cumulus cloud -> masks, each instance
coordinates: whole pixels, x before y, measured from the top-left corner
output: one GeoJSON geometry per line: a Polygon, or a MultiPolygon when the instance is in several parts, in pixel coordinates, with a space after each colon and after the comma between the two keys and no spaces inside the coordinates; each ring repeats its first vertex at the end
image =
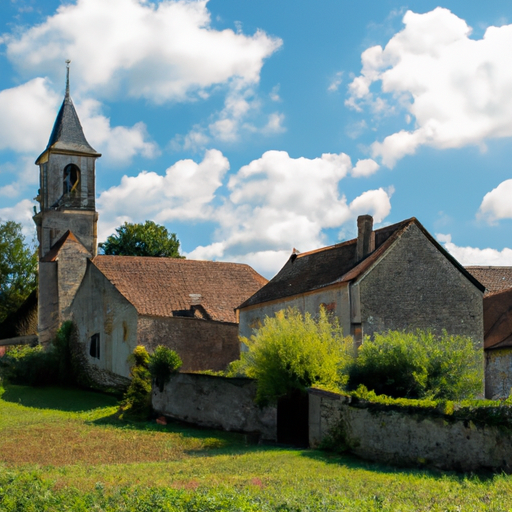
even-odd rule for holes
{"type": "Polygon", "coordinates": [[[35,205],[31,200],[24,199],[12,207],[0,208],[0,222],[4,222],[10,220],[20,223],[22,226],[22,233],[26,236],[27,242],[31,243],[35,236],[35,225],[32,219],[34,213],[33,209],[35,205]]]}
{"type": "Polygon", "coordinates": [[[212,28],[206,0],[163,0],[157,3],[140,0],[78,0],[75,4],[62,4],[55,14],[42,23],[23,32],[3,37],[7,47],[7,56],[20,71],[27,73],[37,72],[44,75],[50,70],[56,76],[60,75],[64,58],[71,58],[74,63],[74,81],[79,92],[94,91],[95,95],[111,95],[120,91],[134,97],[141,97],[157,103],[207,95],[211,85],[224,83],[234,78],[249,84],[258,82],[264,59],[270,56],[282,43],[281,39],[270,37],[261,30],[250,36],[228,29],[220,31],[212,28]]]}
{"type": "Polygon", "coordinates": [[[476,217],[485,219],[491,224],[501,219],[512,218],[512,178],[501,183],[494,189],[486,194],[483,199],[476,217]]]}
{"type": "Polygon", "coordinates": [[[211,203],[215,196],[215,191],[222,185],[222,179],[229,168],[229,162],[220,151],[213,149],[206,152],[202,162],[198,163],[191,160],[180,160],[166,170],[165,175],[144,171],[134,177],[123,176],[120,184],[101,193],[97,202],[100,215],[99,238],[104,239],[118,226],[124,222],[141,222],[149,218],[161,223],[178,219],[183,221],[192,220],[207,220],[212,214],[211,203]],[[129,205],[129,215],[127,215],[127,205],[129,205]]]}
{"type": "Polygon", "coordinates": [[[378,163],[371,159],[364,159],[362,160],[358,160],[351,172],[352,176],[357,177],[366,177],[371,175],[375,173],[380,167],[378,163]]]}
{"type": "Polygon", "coordinates": [[[509,92],[512,87],[512,25],[488,27],[482,39],[470,39],[471,29],[464,21],[446,9],[440,7],[421,15],[408,10],[403,19],[405,28],[391,38],[384,49],[380,46],[371,47],[362,53],[362,71],[350,84],[346,105],[359,111],[369,106],[374,112],[389,113],[404,108],[415,120],[414,130],[401,130],[372,145],[372,156],[380,159],[385,166],[393,167],[398,159],[415,152],[420,145],[427,145],[438,148],[456,148],[471,144],[480,144],[486,139],[512,136],[512,98],[509,92]],[[372,84],[380,81],[381,91],[372,92],[372,84]]]}
{"type": "Polygon", "coordinates": [[[452,238],[450,234],[436,234],[437,239],[452,256],[464,266],[478,265],[489,266],[512,266],[512,249],[506,248],[500,251],[490,248],[459,247],[452,242],[452,238]]]}
{"type": "Polygon", "coordinates": [[[390,213],[390,193],[382,189],[368,191],[355,198],[349,203],[344,195],[339,192],[339,182],[348,175],[353,167],[347,154],[325,154],[318,158],[291,158],[285,151],[269,151],[242,168],[228,181],[229,198],[215,213],[219,227],[215,234],[216,240],[211,245],[198,247],[188,255],[192,258],[213,257],[235,261],[251,261],[257,269],[269,276],[279,269],[293,247],[306,251],[325,245],[324,229],[335,228],[352,221],[359,213],[371,213],[378,224],[390,213]]]}

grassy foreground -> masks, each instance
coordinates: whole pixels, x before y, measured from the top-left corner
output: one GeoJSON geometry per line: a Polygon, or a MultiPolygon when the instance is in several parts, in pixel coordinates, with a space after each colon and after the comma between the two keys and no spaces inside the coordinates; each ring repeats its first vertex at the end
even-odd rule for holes
{"type": "Polygon", "coordinates": [[[501,475],[481,477],[408,470],[399,470],[312,450],[299,450],[247,444],[244,436],[189,428],[176,424],[166,425],[126,423],[116,419],[117,406],[114,398],[96,393],[69,389],[7,386],[0,400],[0,511],[198,511],[398,511],[421,510],[444,511],[497,511],[512,510],[512,477],[501,475]]]}

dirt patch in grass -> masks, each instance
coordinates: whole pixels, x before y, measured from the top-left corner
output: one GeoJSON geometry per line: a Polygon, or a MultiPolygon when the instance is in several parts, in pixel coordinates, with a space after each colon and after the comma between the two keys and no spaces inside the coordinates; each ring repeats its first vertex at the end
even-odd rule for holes
{"type": "Polygon", "coordinates": [[[114,427],[105,427],[89,426],[74,422],[64,425],[27,426],[26,428],[4,430],[0,439],[0,461],[9,465],[32,464],[58,466],[76,464],[107,464],[157,462],[181,459],[189,451],[203,450],[209,447],[208,439],[185,438],[179,434],[164,432],[144,432],[133,430],[126,430],[114,427]]]}

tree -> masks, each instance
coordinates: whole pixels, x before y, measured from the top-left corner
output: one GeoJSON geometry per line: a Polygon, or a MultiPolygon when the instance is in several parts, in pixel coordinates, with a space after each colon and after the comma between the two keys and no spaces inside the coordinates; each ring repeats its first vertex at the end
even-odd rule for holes
{"type": "Polygon", "coordinates": [[[256,401],[261,405],[274,402],[280,398],[296,390],[302,391],[313,385],[320,385],[332,390],[339,390],[346,382],[347,378],[343,369],[352,361],[353,341],[350,336],[344,337],[335,317],[330,317],[322,307],[318,316],[315,320],[308,312],[304,316],[296,309],[290,308],[284,311],[278,311],[274,318],[265,317],[264,324],[250,339],[240,338],[248,347],[248,352],[242,352],[241,360],[232,365],[232,369],[258,380],[256,401]]]}
{"type": "Polygon", "coordinates": [[[161,257],[184,258],[179,253],[180,242],[174,233],[169,233],[165,227],[157,224],[152,221],[147,220],[144,224],[134,224],[125,222],[123,225],[116,229],[116,234],[110,235],[105,242],[99,244],[100,252],[106,255],[135,256],[146,256],[161,257]]]}
{"type": "Polygon", "coordinates": [[[22,230],[22,225],[11,220],[0,224],[0,323],[10,314],[17,310],[37,285],[37,252],[27,245],[22,230]]]}

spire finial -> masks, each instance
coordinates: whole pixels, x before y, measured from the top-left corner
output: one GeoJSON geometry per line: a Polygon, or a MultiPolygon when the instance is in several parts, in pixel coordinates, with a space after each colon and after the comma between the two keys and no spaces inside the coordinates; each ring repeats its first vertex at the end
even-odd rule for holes
{"type": "Polygon", "coordinates": [[[71,61],[72,60],[68,59],[64,62],[66,62],[66,73],[67,71],[66,80],[66,97],[70,96],[69,95],[69,70],[71,61]]]}

